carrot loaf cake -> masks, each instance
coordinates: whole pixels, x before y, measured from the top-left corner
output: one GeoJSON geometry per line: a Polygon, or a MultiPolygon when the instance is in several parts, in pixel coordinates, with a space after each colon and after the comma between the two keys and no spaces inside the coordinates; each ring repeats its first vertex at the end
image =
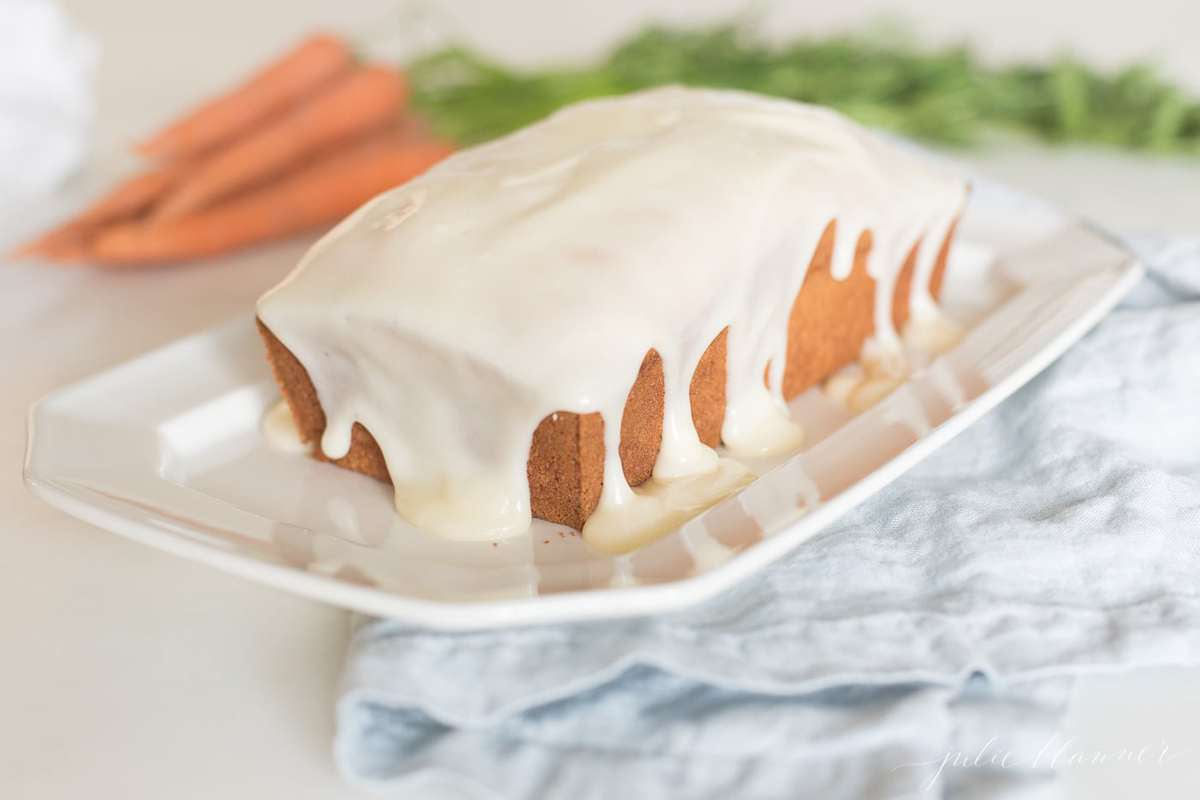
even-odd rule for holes
{"type": "Polygon", "coordinates": [[[859,358],[865,347],[876,354],[900,353],[900,332],[909,320],[937,315],[935,302],[967,186],[826,109],[738,92],[667,87],[572,106],[505,138],[460,153],[359,209],[316,244],[291,275],[259,300],[257,313],[268,356],[301,437],[324,459],[393,484],[398,513],[419,527],[454,537],[493,538],[526,530],[533,516],[580,528],[588,541],[603,549],[627,550],[746,483],[748,474],[735,459],[799,448],[803,432],[789,418],[785,402],[859,358]]]}

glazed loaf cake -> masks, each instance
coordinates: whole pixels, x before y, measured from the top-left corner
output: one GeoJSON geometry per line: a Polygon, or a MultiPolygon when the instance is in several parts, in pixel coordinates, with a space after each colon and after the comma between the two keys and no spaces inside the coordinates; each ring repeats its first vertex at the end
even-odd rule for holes
{"type": "Polygon", "coordinates": [[[581,529],[639,527],[658,513],[635,487],[711,474],[723,463],[711,448],[752,455],[798,446],[800,434],[782,404],[858,358],[866,346],[899,353],[899,335],[911,315],[932,315],[966,189],[962,180],[938,174],[829,111],[737,93],[669,88],[575,106],[502,141],[456,155],[422,177],[366,205],[314,247],[292,276],[259,302],[259,324],[272,368],[301,436],[321,458],[396,485],[397,509],[416,524],[455,536],[487,538],[515,532],[533,516],[581,529]]]}
{"type": "MultiPolygon", "coordinates": [[[[787,365],[784,373],[783,396],[790,400],[857,359],[864,343],[872,333],[875,282],[866,272],[865,261],[870,245],[869,234],[859,238],[853,271],[847,279],[837,280],[830,273],[834,222],[830,224],[814,254],[803,286],[792,305],[788,326],[787,365]]],[[[599,413],[577,414],[564,409],[543,418],[533,433],[527,465],[532,516],[581,529],[600,499],[604,460],[603,420],[599,413]]],[[[620,456],[623,472],[630,486],[639,486],[651,477],[662,439],[664,382],[661,358],[651,349],[645,356],[627,396],[621,421],[620,456]]],[[[275,377],[305,443],[319,443],[327,422],[318,395],[304,366],[259,319],[258,326],[275,377]]],[[[688,386],[692,418],[701,442],[711,447],[718,447],[725,410],[725,330],[706,349],[688,386]]],[[[391,479],[379,445],[362,424],[354,424],[350,451],[331,462],[388,483],[391,479]]],[[[895,327],[902,328],[909,316],[908,298],[916,253],[910,250],[897,281],[892,313],[895,327]]],[[[939,250],[930,285],[931,295],[938,298],[953,234],[953,228],[939,250]]]]}

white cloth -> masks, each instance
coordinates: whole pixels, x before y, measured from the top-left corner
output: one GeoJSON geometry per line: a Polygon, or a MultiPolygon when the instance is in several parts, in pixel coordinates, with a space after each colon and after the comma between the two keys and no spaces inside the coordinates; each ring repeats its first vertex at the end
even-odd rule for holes
{"type": "Polygon", "coordinates": [[[352,643],[339,706],[338,761],[349,781],[406,796],[559,797],[820,798],[934,796],[1038,797],[1056,791],[1047,752],[1074,673],[1098,668],[1200,663],[1200,247],[1200,241],[1137,244],[1151,271],[1125,303],[1047,371],[940,452],[774,568],[696,610],[659,618],[457,635],[431,633],[380,620],[362,625],[352,643]],[[1005,767],[943,760],[957,753],[977,757],[981,749],[1012,751],[1005,767]]]}
{"type": "Polygon", "coordinates": [[[0,0],[0,207],[19,202],[21,197],[50,190],[81,164],[88,148],[93,109],[90,79],[97,52],[92,40],[77,30],[51,0],[0,0]]]}

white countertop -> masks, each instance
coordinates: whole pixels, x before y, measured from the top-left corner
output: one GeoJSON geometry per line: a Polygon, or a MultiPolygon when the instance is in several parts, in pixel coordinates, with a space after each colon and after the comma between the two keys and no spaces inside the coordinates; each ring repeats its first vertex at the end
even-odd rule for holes
{"type": "MultiPolygon", "coordinates": [[[[334,691],[348,627],[348,614],[145,548],[67,517],[32,498],[20,482],[26,409],[41,394],[176,338],[251,309],[254,297],[285,273],[305,245],[297,241],[210,264],[131,274],[0,264],[0,360],[7,372],[0,398],[0,451],[7,465],[0,473],[0,625],[5,644],[0,663],[0,796],[28,798],[334,798],[352,795],[339,782],[330,758],[334,691]]],[[[1200,670],[1161,670],[1081,680],[1064,733],[1091,750],[1112,750],[1165,742],[1183,756],[1165,765],[1077,766],[1065,770],[1072,797],[1181,797],[1200,782],[1196,718],[1200,720],[1200,670]]],[[[1022,149],[971,157],[994,176],[1039,193],[1117,229],[1198,232],[1200,164],[1083,152],[1022,149]]],[[[82,18],[107,39],[110,58],[100,76],[100,153],[161,115],[153,103],[163,97],[199,93],[214,80],[230,77],[319,18],[309,6],[254,47],[244,39],[230,43],[230,56],[210,73],[192,62],[182,91],[171,83],[184,68],[175,63],[161,75],[158,97],[123,92],[129,78],[162,42],[74,1],[82,18]]],[[[6,227],[28,229],[87,190],[78,185],[6,227]]],[[[260,14],[250,20],[265,30],[270,18],[260,14]]],[[[110,154],[100,169],[113,168],[110,154]]]]}

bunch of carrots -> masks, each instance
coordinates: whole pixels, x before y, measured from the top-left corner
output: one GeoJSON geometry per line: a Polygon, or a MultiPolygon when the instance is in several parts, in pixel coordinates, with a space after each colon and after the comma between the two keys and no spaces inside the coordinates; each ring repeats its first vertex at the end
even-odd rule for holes
{"type": "Polygon", "coordinates": [[[139,153],[151,162],[144,171],[118,185],[69,221],[17,249],[15,255],[61,262],[83,262],[115,266],[156,264],[209,256],[333,223],[376,194],[411,179],[453,151],[450,145],[427,134],[419,121],[404,113],[409,89],[404,75],[392,67],[358,63],[346,42],[335,36],[317,33],[235,89],[203,105],[136,146],[139,153]]]}

